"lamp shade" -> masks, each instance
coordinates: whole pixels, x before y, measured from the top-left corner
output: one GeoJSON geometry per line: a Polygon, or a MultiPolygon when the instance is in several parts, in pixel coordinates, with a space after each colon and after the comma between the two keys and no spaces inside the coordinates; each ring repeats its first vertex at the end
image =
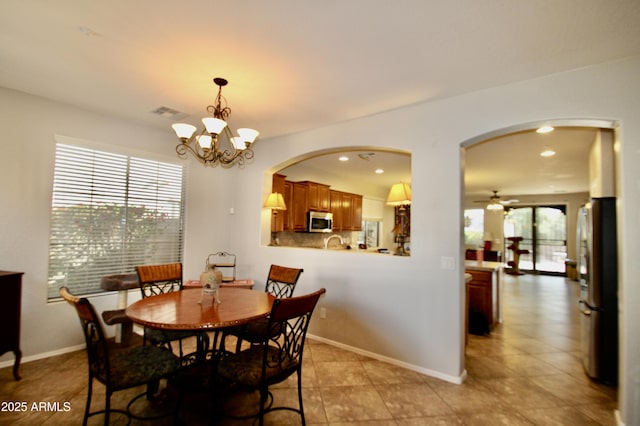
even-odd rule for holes
{"type": "Polygon", "coordinates": [[[411,204],[412,196],[411,190],[411,186],[407,183],[401,182],[402,183],[397,183],[392,186],[387,199],[386,204],[396,206],[407,205],[411,204]]]}
{"type": "Polygon", "coordinates": [[[504,210],[504,208],[502,204],[495,202],[497,203],[491,203],[485,208],[488,210],[492,210],[497,211],[504,210]]]}
{"type": "Polygon", "coordinates": [[[246,147],[244,140],[240,137],[238,136],[236,137],[231,137],[230,140],[233,146],[236,150],[244,150],[246,147]]]}
{"type": "Polygon", "coordinates": [[[259,134],[259,132],[253,129],[247,128],[238,128],[237,131],[239,135],[244,141],[252,143],[256,140],[259,134]]]}
{"type": "Polygon", "coordinates": [[[220,134],[227,125],[225,121],[217,118],[211,117],[206,117],[202,119],[202,121],[206,128],[208,133],[217,135],[220,134]]]}
{"type": "Polygon", "coordinates": [[[210,149],[211,145],[212,139],[210,135],[198,135],[200,136],[196,136],[196,141],[197,139],[198,143],[202,149],[210,149]]]}
{"type": "Polygon", "coordinates": [[[172,125],[172,127],[176,133],[177,136],[181,139],[189,139],[193,134],[196,130],[196,127],[192,125],[184,123],[176,123],[172,125]]]}
{"type": "Polygon", "coordinates": [[[263,207],[272,209],[273,210],[286,210],[286,205],[283,198],[282,194],[276,192],[270,194],[266,200],[263,207]]]}

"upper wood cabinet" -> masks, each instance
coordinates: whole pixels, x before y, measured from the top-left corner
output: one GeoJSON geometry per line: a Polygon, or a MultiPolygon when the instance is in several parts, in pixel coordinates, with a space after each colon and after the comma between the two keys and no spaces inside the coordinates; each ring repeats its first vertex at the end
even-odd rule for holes
{"type": "Polygon", "coordinates": [[[300,183],[308,185],[308,209],[313,211],[328,212],[330,211],[330,190],[328,185],[321,184],[314,182],[306,181],[300,183]]]}
{"type": "Polygon", "coordinates": [[[293,205],[293,186],[291,182],[285,180],[284,185],[284,194],[283,194],[287,208],[283,215],[283,230],[292,230],[293,228],[292,214],[292,210],[291,206],[293,205]]]}
{"type": "Polygon", "coordinates": [[[278,192],[283,194],[287,210],[279,212],[276,217],[275,231],[306,231],[307,211],[333,212],[333,231],[360,231],[362,227],[362,195],[331,190],[328,185],[309,181],[295,182],[287,181],[285,175],[273,174],[272,192],[278,192]]]}
{"type": "Polygon", "coordinates": [[[362,223],[363,199],[362,195],[353,194],[352,205],[352,220],[353,230],[358,231],[362,231],[362,223]]]}
{"type": "MultiPolygon", "coordinates": [[[[283,211],[278,211],[276,217],[275,225],[275,229],[272,229],[272,232],[279,232],[287,229],[288,225],[288,220],[290,208],[291,200],[287,198],[286,186],[286,176],[278,174],[274,174],[272,180],[272,192],[277,192],[283,195],[283,196],[287,210],[283,211]]],[[[272,220],[272,227],[274,226],[272,220]]]]}
{"type": "Polygon", "coordinates": [[[308,209],[308,201],[309,187],[306,183],[298,182],[292,182],[292,203],[290,221],[291,219],[290,230],[301,231],[306,230],[306,216],[308,209]]]}
{"type": "Polygon", "coordinates": [[[360,231],[362,228],[362,195],[330,190],[330,207],[333,214],[333,231],[360,231]]]}
{"type": "Polygon", "coordinates": [[[343,223],[342,195],[342,192],[333,190],[330,190],[330,210],[333,215],[333,230],[338,231],[342,229],[343,223]]]}

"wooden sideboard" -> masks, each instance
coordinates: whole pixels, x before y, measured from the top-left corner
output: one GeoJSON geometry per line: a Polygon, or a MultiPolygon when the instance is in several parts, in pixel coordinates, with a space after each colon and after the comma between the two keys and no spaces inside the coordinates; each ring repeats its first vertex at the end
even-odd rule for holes
{"type": "Polygon", "coordinates": [[[13,370],[13,375],[16,380],[20,380],[19,371],[19,366],[22,354],[20,347],[20,329],[21,307],[21,300],[22,272],[0,271],[0,290],[2,293],[0,300],[0,355],[12,350],[15,355],[15,360],[13,370]]]}

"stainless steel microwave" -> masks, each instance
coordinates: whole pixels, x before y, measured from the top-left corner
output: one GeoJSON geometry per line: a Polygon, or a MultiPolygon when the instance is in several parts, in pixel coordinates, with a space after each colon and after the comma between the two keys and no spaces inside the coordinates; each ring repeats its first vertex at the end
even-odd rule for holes
{"type": "Polygon", "coordinates": [[[307,217],[307,231],[309,232],[328,233],[332,231],[333,219],[333,213],[309,211],[307,217]]]}

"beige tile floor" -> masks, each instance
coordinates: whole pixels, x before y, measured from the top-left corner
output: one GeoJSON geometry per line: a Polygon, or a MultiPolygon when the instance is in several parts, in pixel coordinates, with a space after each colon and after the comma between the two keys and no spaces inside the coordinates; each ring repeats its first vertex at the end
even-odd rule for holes
{"type": "MultiPolygon", "coordinates": [[[[591,382],[585,375],[579,362],[578,283],[563,278],[526,275],[518,277],[505,276],[504,324],[497,327],[489,337],[471,336],[467,350],[468,380],[462,385],[452,384],[320,343],[308,340],[305,354],[303,385],[307,424],[316,425],[497,425],[613,425],[617,396],[616,388],[591,382]]],[[[25,401],[29,407],[26,412],[13,413],[0,410],[0,425],[56,425],[81,424],[86,394],[86,356],[82,351],[23,364],[21,368],[22,381],[13,381],[10,368],[0,369],[0,402],[25,401]],[[70,411],[34,410],[33,402],[70,402],[70,411]]],[[[192,396],[182,411],[185,425],[210,424],[209,399],[192,396]]],[[[295,381],[290,380],[274,389],[275,403],[296,404],[295,381]]],[[[238,394],[226,403],[227,412],[240,412],[254,407],[255,394],[238,394]]],[[[267,425],[299,424],[299,418],[288,412],[276,412],[267,416],[267,425]]],[[[113,399],[113,406],[121,407],[141,389],[116,393],[113,399]]],[[[99,405],[104,394],[101,385],[96,385],[94,404],[99,405]]],[[[170,402],[161,401],[145,408],[150,410],[170,407],[170,402]]],[[[249,421],[226,419],[221,423],[231,425],[253,424],[249,421]]],[[[132,422],[132,424],[172,424],[168,420],[151,422],[132,422]]],[[[123,417],[114,417],[111,424],[127,424],[123,417]]],[[[101,424],[102,418],[94,417],[89,424],[101,424]]],[[[148,403],[143,399],[141,409],[148,403]]]]}

